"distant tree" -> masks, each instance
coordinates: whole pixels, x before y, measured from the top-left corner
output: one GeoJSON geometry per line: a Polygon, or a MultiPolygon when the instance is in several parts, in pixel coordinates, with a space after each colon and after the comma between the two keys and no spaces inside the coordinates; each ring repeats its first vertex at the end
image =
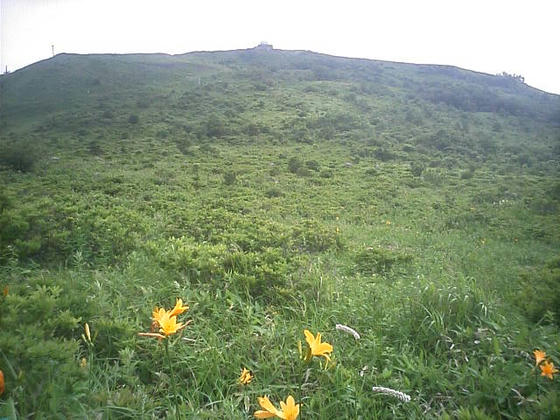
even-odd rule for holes
{"type": "Polygon", "coordinates": [[[525,81],[524,77],[521,75],[514,74],[510,74],[504,71],[498,75],[507,79],[515,80],[516,81],[522,83],[526,82],[525,81]]]}
{"type": "Polygon", "coordinates": [[[288,167],[289,171],[293,173],[297,173],[299,169],[303,166],[303,162],[298,158],[296,157],[292,157],[288,162],[288,167]]]}

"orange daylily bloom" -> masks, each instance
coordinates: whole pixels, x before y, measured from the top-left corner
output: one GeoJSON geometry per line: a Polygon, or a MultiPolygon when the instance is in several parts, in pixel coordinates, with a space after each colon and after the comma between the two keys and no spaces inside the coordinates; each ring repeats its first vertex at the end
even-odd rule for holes
{"type": "Polygon", "coordinates": [[[160,329],[160,333],[162,333],[166,336],[170,335],[175,334],[187,325],[182,323],[177,323],[177,316],[170,316],[170,312],[166,312],[166,314],[159,319],[160,329]]]}
{"type": "Polygon", "coordinates": [[[554,368],[554,364],[552,362],[546,361],[539,365],[539,366],[541,370],[541,376],[546,376],[550,379],[552,380],[553,378],[553,374],[555,374],[559,372],[558,370],[554,368]]]}
{"type": "Polygon", "coordinates": [[[254,377],[254,376],[251,371],[245,368],[243,368],[240,376],[238,379],[238,383],[242,385],[246,385],[250,383],[254,377]]]}
{"type": "Polygon", "coordinates": [[[287,420],[296,420],[299,414],[299,404],[295,404],[294,398],[291,395],[287,397],[286,404],[282,400],[280,403],[281,409],[283,416],[280,418],[287,420]]]}
{"type": "Polygon", "coordinates": [[[177,299],[175,306],[172,310],[167,311],[163,308],[159,308],[156,306],[152,312],[152,319],[151,332],[147,333],[139,333],[140,336],[151,337],[161,339],[163,339],[170,335],[175,334],[179,331],[187,326],[190,322],[189,320],[185,323],[177,322],[177,315],[187,311],[189,306],[183,305],[182,299],[177,299]],[[159,329],[159,333],[154,332],[159,329]]]}
{"type": "Polygon", "coordinates": [[[313,356],[320,356],[325,357],[330,362],[329,352],[330,354],[333,350],[333,346],[330,344],[325,342],[321,342],[321,334],[318,332],[316,337],[308,330],[304,330],[304,334],[307,342],[309,346],[309,353],[305,360],[309,360],[313,356]]]}
{"type": "Polygon", "coordinates": [[[278,410],[270,401],[268,397],[259,397],[258,399],[259,403],[263,410],[257,410],[254,414],[255,417],[260,419],[276,417],[286,420],[296,420],[299,414],[299,408],[300,404],[296,404],[294,399],[291,395],[287,397],[286,402],[280,401],[281,409],[282,410],[278,410]]]}
{"type": "Polygon", "coordinates": [[[153,321],[158,323],[159,325],[159,320],[165,315],[167,311],[163,308],[159,308],[156,306],[153,311],[152,314],[152,319],[153,321]]]}
{"type": "Polygon", "coordinates": [[[177,298],[175,306],[170,312],[170,316],[176,316],[181,314],[189,309],[188,305],[183,305],[183,303],[182,299],[177,298]]]}
{"type": "Polygon", "coordinates": [[[536,365],[539,365],[542,361],[546,359],[546,354],[544,351],[538,350],[534,350],[533,353],[535,357],[536,365]]]}
{"type": "Polygon", "coordinates": [[[282,413],[272,404],[267,396],[257,398],[260,406],[264,409],[262,410],[257,410],[254,414],[255,417],[260,419],[276,417],[282,418],[281,415],[282,413]]]}
{"type": "Polygon", "coordinates": [[[5,388],[4,375],[2,370],[0,370],[0,394],[1,396],[4,392],[5,388]]]}

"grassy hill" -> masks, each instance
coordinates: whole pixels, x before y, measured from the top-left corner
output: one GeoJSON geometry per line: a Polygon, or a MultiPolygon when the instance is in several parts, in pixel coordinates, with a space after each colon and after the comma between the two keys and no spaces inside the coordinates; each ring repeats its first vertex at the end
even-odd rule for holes
{"type": "Polygon", "coordinates": [[[0,77],[0,287],[0,363],[7,389],[0,399],[0,414],[43,417],[162,418],[250,418],[260,408],[256,398],[268,394],[276,405],[290,394],[300,404],[301,418],[528,418],[557,416],[560,398],[557,382],[541,375],[531,352],[541,348],[557,366],[560,362],[560,219],[560,97],[533,89],[511,75],[493,76],[447,66],[419,65],[334,57],[310,52],[255,49],[184,54],[84,55],[63,54],[0,77]],[[161,341],[136,335],[150,330],[154,306],[172,308],[178,297],[191,307],[178,321],[193,320],[183,331],[161,341]],[[298,342],[305,344],[304,329],[320,333],[334,348],[329,369],[321,369],[318,356],[307,362],[299,357],[298,342]],[[372,386],[388,387],[410,395],[411,402],[372,392],[372,386]],[[235,383],[243,366],[256,375],[248,386],[235,383]],[[334,326],[346,323],[361,334],[359,341],[334,326]],[[91,341],[84,332],[85,322],[91,330],[91,341]]]}

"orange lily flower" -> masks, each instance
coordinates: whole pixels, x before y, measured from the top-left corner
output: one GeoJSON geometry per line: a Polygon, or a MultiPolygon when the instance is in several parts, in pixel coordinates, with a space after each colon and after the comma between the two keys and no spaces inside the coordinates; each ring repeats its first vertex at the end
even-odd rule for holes
{"type": "Polygon", "coordinates": [[[178,298],[176,301],[175,307],[170,311],[170,316],[176,316],[181,314],[189,309],[189,306],[187,305],[183,305],[183,300],[178,298]]]}
{"type": "Polygon", "coordinates": [[[296,404],[294,399],[291,395],[287,397],[286,402],[280,401],[281,410],[278,410],[270,401],[268,397],[259,397],[258,400],[263,410],[257,410],[254,414],[255,417],[260,419],[276,417],[286,420],[296,420],[299,414],[299,410],[300,404],[296,404]]]}
{"type": "Polygon", "coordinates": [[[240,376],[238,379],[238,383],[242,385],[246,385],[250,383],[254,377],[254,376],[251,371],[245,368],[243,368],[240,376]]]}
{"type": "Polygon", "coordinates": [[[534,350],[533,353],[535,357],[535,361],[536,365],[538,365],[543,361],[546,359],[546,354],[544,351],[538,350],[534,350]]]}
{"type": "Polygon", "coordinates": [[[555,374],[559,372],[558,370],[554,368],[554,364],[552,362],[546,361],[539,365],[539,366],[541,370],[541,376],[545,376],[552,380],[553,378],[553,374],[555,374]]]}
{"type": "Polygon", "coordinates": [[[310,360],[312,356],[320,356],[325,357],[329,362],[330,360],[329,354],[333,351],[333,346],[330,344],[325,342],[321,342],[321,334],[318,332],[316,337],[308,330],[304,330],[304,334],[306,338],[306,342],[308,343],[309,347],[308,355],[306,356],[306,360],[310,360]]]}

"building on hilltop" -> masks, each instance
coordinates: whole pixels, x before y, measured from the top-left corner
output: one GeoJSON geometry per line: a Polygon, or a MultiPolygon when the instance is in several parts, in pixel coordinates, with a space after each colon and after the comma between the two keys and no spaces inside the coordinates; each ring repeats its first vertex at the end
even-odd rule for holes
{"type": "Polygon", "coordinates": [[[255,47],[256,49],[261,50],[269,51],[273,50],[273,46],[264,41],[263,41],[256,47],[255,47]]]}

